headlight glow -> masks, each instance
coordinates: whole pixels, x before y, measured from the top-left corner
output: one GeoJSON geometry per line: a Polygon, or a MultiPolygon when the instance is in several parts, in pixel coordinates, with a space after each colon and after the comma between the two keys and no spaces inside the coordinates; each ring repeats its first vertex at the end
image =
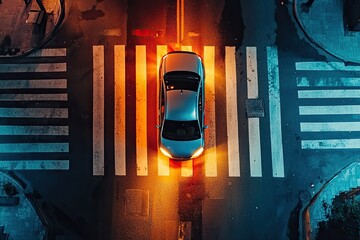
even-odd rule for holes
{"type": "Polygon", "coordinates": [[[165,149],[161,147],[160,148],[160,149],[163,154],[164,155],[169,158],[172,158],[171,154],[165,149]]]}
{"type": "Polygon", "coordinates": [[[191,158],[195,158],[199,157],[202,153],[204,149],[203,147],[200,147],[192,156],[191,158]]]}

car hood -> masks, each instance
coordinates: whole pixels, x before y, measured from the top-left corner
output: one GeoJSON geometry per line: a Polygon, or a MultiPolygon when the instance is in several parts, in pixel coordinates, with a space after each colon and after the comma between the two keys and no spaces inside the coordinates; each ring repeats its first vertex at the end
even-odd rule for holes
{"type": "Polygon", "coordinates": [[[203,67],[201,59],[196,55],[191,53],[183,52],[184,53],[168,54],[163,60],[163,74],[166,74],[167,72],[178,71],[187,71],[196,73],[200,75],[201,77],[203,74],[203,67]]]}
{"type": "Polygon", "coordinates": [[[187,121],[196,120],[197,118],[197,93],[193,91],[183,90],[170,90],[172,91],[167,91],[167,99],[166,112],[165,110],[166,115],[165,118],[170,120],[183,121],[187,121]]]}
{"type": "Polygon", "coordinates": [[[191,157],[199,148],[204,146],[204,143],[202,138],[196,139],[197,140],[185,141],[178,141],[170,140],[163,138],[161,140],[161,146],[167,150],[171,155],[174,159],[180,159],[186,160],[191,158],[191,157]]]}

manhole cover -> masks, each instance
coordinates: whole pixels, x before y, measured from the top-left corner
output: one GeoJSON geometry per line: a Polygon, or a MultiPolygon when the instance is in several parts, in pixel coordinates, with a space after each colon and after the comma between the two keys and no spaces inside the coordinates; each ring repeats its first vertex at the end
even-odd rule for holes
{"type": "Polygon", "coordinates": [[[125,203],[126,215],[143,216],[148,216],[149,214],[149,191],[147,190],[133,189],[127,189],[125,193],[126,201],[125,203]]]}
{"type": "Polygon", "coordinates": [[[249,118],[256,118],[263,117],[265,116],[264,109],[264,103],[263,99],[246,99],[245,106],[246,104],[246,116],[249,118]]]}

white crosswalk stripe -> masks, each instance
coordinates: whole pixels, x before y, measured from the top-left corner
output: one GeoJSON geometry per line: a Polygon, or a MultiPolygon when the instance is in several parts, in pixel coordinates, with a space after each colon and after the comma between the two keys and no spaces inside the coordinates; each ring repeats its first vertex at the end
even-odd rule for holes
{"type": "Polygon", "coordinates": [[[68,112],[67,103],[68,99],[67,86],[67,79],[64,77],[67,70],[67,65],[65,60],[66,54],[66,48],[41,49],[22,60],[23,63],[8,63],[0,65],[0,169],[11,170],[69,170],[69,139],[68,112]],[[56,62],[39,62],[39,57],[46,57],[51,58],[56,62]],[[29,74],[29,79],[19,78],[19,73],[25,73],[29,74]],[[55,143],[52,136],[56,136],[58,140],[55,143]],[[46,73],[49,77],[43,78],[43,73],[46,73]],[[22,121],[26,119],[26,124],[22,121]]]}
{"type": "Polygon", "coordinates": [[[295,65],[298,75],[296,79],[298,90],[298,98],[302,104],[299,105],[300,125],[300,129],[302,133],[302,138],[301,145],[302,149],[311,150],[332,149],[330,150],[356,149],[360,149],[360,122],[355,120],[360,113],[360,105],[356,104],[360,96],[360,77],[346,77],[347,72],[353,72],[353,75],[359,76],[360,66],[346,66],[341,62],[297,62],[295,65]],[[317,72],[320,71],[327,71],[329,77],[307,77],[306,74],[310,72],[317,72]],[[336,117],[333,121],[329,121],[328,116],[336,117]],[[323,103],[328,99],[330,104],[323,103]],[[305,101],[310,98],[312,102],[305,101]]]}
{"type": "MultiPolygon", "coordinates": [[[[240,161],[250,161],[250,167],[249,172],[251,177],[262,177],[260,126],[259,118],[248,119],[249,145],[250,159],[240,159],[241,151],[239,138],[238,121],[237,77],[236,71],[237,63],[235,47],[225,47],[225,57],[224,61],[226,93],[224,106],[215,106],[215,97],[216,69],[215,60],[216,46],[204,46],[201,52],[204,62],[206,75],[205,88],[206,97],[205,110],[205,124],[209,126],[205,133],[205,152],[200,158],[203,162],[205,177],[218,177],[218,167],[216,135],[215,107],[226,107],[227,141],[227,164],[229,177],[240,177],[240,161]]],[[[158,73],[161,57],[169,51],[168,45],[156,45],[156,62],[155,66],[147,63],[148,50],[145,45],[134,46],[135,58],[135,69],[136,131],[136,144],[135,155],[137,176],[149,176],[149,148],[148,144],[149,134],[147,130],[148,121],[147,116],[149,104],[148,98],[152,98],[156,95],[147,91],[149,68],[157,73],[157,83],[156,106],[150,106],[156,110],[158,105],[159,78],[158,73]]],[[[114,138],[115,176],[126,176],[126,151],[127,145],[126,141],[125,110],[126,103],[125,98],[125,78],[126,68],[125,58],[127,47],[123,45],[115,45],[114,52],[114,138]]],[[[93,83],[94,91],[94,121],[98,121],[93,127],[93,142],[94,150],[93,154],[94,175],[104,175],[104,129],[103,116],[104,112],[103,103],[104,86],[99,81],[110,81],[103,78],[104,64],[103,66],[104,46],[94,46],[93,50],[94,64],[93,83]]],[[[248,64],[247,78],[252,80],[248,82],[248,98],[258,98],[257,73],[257,60],[256,47],[250,47],[247,52],[248,64]]],[[[157,176],[170,176],[171,162],[157,149],[156,156],[157,176]]],[[[180,170],[178,174],[182,177],[193,177],[196,160],[179,162],[180,170]]],[[[284,177],[282,150],[274,154],[277,162],[273,164],[273,177],[284,177]]],[[[274,71],[278,67],[273,50],[269,50],[269,62],[274,71]]],[[[274,102],[275,115],[274,120],[280,125],[280,119],[276,120],[279,112],[279,102],[274,102]]],[[[282,144],[281,139],[275,139],[281,135],[278,129],[273,138],[278,142],[272,144],[282,144]]],[[[280,92],[273,88],[270,93],[277,98],[280,92]]],[[[192,46],[182,46],[181,50],[192,51],[192,46]]],[[[271,79],[275,82],[279,80],[271,79]]]]}

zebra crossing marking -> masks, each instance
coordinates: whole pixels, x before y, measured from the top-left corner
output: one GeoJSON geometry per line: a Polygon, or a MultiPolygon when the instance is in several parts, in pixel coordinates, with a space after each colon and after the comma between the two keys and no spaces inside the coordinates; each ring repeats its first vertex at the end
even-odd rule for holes
{"type": "Polygon", "coordinates": [[[93,175],[98,176],[104,175],[104,112],[104,79],[104,45],[97,45],[93,47],[93,175]]]}
{"type": "Polygon", "coordinates": [[[333,90],[328,89],[326,90],[298,90],[298,98],[360,98],[360,90],[347,89],[343,89],[333,90]]]}
{"type": "Polygon", "coordinates": [[[69,170],[69,160],[1,160],[0,163],[0,169],[7,170],[69,170]]]}
{"type": "Polygon", "coordinates": [[[67,143],[0,143],[0,152],[3,153],[27,153],[56,152],[68,152],[69,150],[69,144],[67,143]]]}
{"type": "Polygon", "coordinates": [[[41,49],[29,55],[31,57],[57,57],[66,56],[67,52],[67,49],[65,48],[50,48],[48,49],[41,49]]]}
{"type": "Polygon", "coordinates": [[[314,79],[310,79],[307,77],[296,77],[298,87],[336,87],[340,86],[345,87],[356,87],[360,86],[360,78],[343,77],[337,78],[339,79],[321,77],[314,79]]]}
{"type": "Polygon", "coordinates": [[[66,108],[55,108],[57,109],[51,108],[2,108],[1,106],[0,111],[0,116],[3,118],[68,118],[68,109],[66,108]]]}
{"type": "Polygon", "coordinates": [[[301,141],[302,149],[360,149],[360,139],[324,139],[322,140],[305,140],[301,141]]]}
{"type": "Polygon", "coordinates": [[[148,160],[147,147],[147,84],[146,45],[136,45],[136,55],[135,59],[136,63],[136,98],[136,152],[137,174],[139,176],[148,176],[148,165],[147,158],[148,160]]]}
{"type": "Polygon", "coordinates": [[[0,101],[67,101],[68,99],[68,97],[66,93],[59,93],[57,94],[53,93],[51,94],[0,94],[0,101]]]}
{"type": "Polygon", "coordinates": [[[225,47],[225,67],[226,89],[226,106],[227,134],[228,156],[228,168],[230,177],[240,177],[240,163],[239,144],[238,123],[237,100],[237,85],[236,70],[235,47],[225,47]]]}
{"type": "Polygon", "coordinates": [[[323,132],[338,131],[347,132],[360,131],[360,122],[301,122],[300,125],[301,132],[323,132]]]}
{"type": "Polygon", "coordinates": [[[205,158],[205,176],[210,177],[217,177],[217,164],[216,145],[216,141],[215,102],[215,46],[204,46],[204,62],[206,79],[205,80],[205,124],[209,127],[205,132],[205,150],[204,154],[205,158]]]}
{"type": "Polygon", "coordinates": [[[271,149],[272,159],[273,177],[284,177],[284,167],[283,150],[282,137],[281,118],[280,95],[279,70],[278,56],[277,47],[267,47],[268,76],[269,96],[269,109],[270,127],[271,125],[270,131],[271,149]]]}
{"type": "Polygon", "coordinates": [[[67,80],[65,79],[50,79],[52,80],[44,79],[36,79],[34,80],[1,80],[0,83],[0,89],[22,89],[26,88],[29,89],[44,89],[42,88],[49,89],[51,88],[56,89],[66,89],[67,87],[67,80]]]}
{"type": "Polygon", "coordinates": [[[114,137],[115,175],[120,176],[125,176],[126,174],[126,125],[125,121],[126,117],[126,105],[125,101],[126,93],[125,88],[126,84],[125,71],[125,45],[115,45],[114,48],[114,96],[115,94],[114,102],[115,100],[114,109],[114,137]]]}
{"type": "Polygon", "coordinates": [[[1,73],[8,72],[16,73],[25,72],[66,72],[67,66],[66,68],[66,63],[33,63],[35,64],[29,63],[25,64],[1,64],[0,67],[0,71],[1,73]]]}
{"type": "MultiPolygon", "coordinates": [[[[259,118],[248,118],[248,129],[249,147],[250,169],[250,175],[253,177],[262,177],[261,152],[260,126],[259,118]]],[[[247,89],[249,99],[258,99],[258,77],[257,56],[256,47],[246,47],[246,55],[247,77],[247,89]]]]}
{"type": "Polygon", "coordinates": [[[67,126],[28,126],[8,125],[0,125],[0,134],[3,135],[63,135],[67,136],[69,133],[69,127],[67,126]]]}
{"type": "MultiPolygon", "coordinates": [[[[146,45],[136,45],[135,49],[136,111],[136,154],[137,176],[148,176],[147,128],[143,122],[147,123],[147,74],[146,45]]],[[[227,122],[228,154],[228,171],[230,177],[240,177],[240,150],[238,128],[236,64],[235,47],[225,47],[225,63],[227,122]]],[[[126,176],[126,161],[125,122],[120,124],[120,119],[125,119],[125,96],[121,99],[121,95],[125,95],[125,45],[115,45],[114,50],[114,85],[115,96],[114,111],[115,137],[114,141],[115,161],[115,175],[120,176],[126,176]]],[[[209,127],[215,129],[215,117],[210,114],[215,112],[215,46],[204,46],[204,53],[203,57],[207,75],[205,83],[206,101],[206,117],[205,122],[209,127]]],[[[249,119],[249,139],[250,145],[257,144],[249,147],[250,159],[256,159],[250,163],[250,177],[262,177],[260,134],[259,119],[249,119]]],[[[205,177],[217,177],[216,137],[215,130],[205,134],[206,147],[204,156],[205,172],[205,177]]],[[[256,47],[248,47],[248,77],[252,80],[248,87],[248,98],[258,98],[256,47]]],[[[94,60],[94,88],[102,88],[94,90],[94,94],[103,93],[103,86],[95,83],[100,80],[104,81],[103,76],[104,67],[103,63],[104,53],[104,46],[94,46],[93,54],[94,60]]],[[[157,150],[158,176],[170,176],[170,161],[157,150]]],[[[275,83],[275,88],[269,90],[269,95],[273,94],[275,113],[280,113],[279,99],[275,99],[279,96],[279,84],[276,75],[269,77],[269,83],[275,83]]],[[[194,161],[181,162],[180,176],[185,177],[193,177],[194,161]]],[[[168,50],[167,45],[157,45],[156,50],[157,62],[156,66],[157,78],[157,91],[159,90],[158,71],[162,55],[166,54],[168,50]]],[[[282,158],[273,164],[273,177],[284,177],[282,149],[278,154],[282,158]]],[[[267,48],[269,68],[272,72],[278,66],[277,51],[274,56],[273,50],[267,48]]],[[[100,147],[103,158],[99,161],[94,161],[103,176],[103,162],[104,158],[103,146],[100,147]]],[[[181,51],[192,51],[192,46],[182,46],[181,51]]],[[[103,128],[101,131],[101,135],[97,134],[94,139],[103,138],[103,128]]],[[[97,108],[98,114],[104,114],[103,110],[97,108]]],[[[281,125],[281,119],[274,117],[278,121],[277,125],[281,125]]],[[[103,145],[103,139],[98,141],[103,145]]],[[[100,104],[104,104],[100,97],[100,104]]],[[[277,143],[283,142],[280,138],[277,143]]],[[[272,152],[273,162],[275,156],[272,152]]],[[[95,158],[100,156],[94,154],[95,158]]]]}
{"type": "Polygon", "coordinates": [[[296,70],[303,71],[360,71],[360,66],[346,66],[344,62],[296,62],[295,65],[296,70]]]}
{"type": "Polygon", "coordinates": [[[299,106],[299,114],[302,115],[337,115],[356,114],[360,114],[360,105],[326,105],[322,106],[299,106]]]}

